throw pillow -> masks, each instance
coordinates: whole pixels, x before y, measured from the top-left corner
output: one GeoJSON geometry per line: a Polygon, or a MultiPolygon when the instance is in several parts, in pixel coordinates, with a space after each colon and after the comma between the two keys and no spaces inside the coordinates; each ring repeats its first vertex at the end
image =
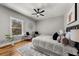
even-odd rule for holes
{"type": "Polygon", "coordinates": [[[61,40],[61,36],[58,36],[57,39],[57,40],[60,44],[61,40]]]}
{"type": "Polygon", "coordinates": [[[71,32],[67,32],[66,34],[66,38],[69,40],[69,44],[70,46],[74,46],[75,44],[76,43],[71,40],[71,32]]]}
{"type": "Polygon", "coordinates": [[[69,40],[65,37],[61,37],[61,43],[65,45],[68,45],[69,44],[69,40]]]}
{"type": "Polygon", "coordinates": [[[70,39],[70,32],[67,32],[66,34],[66,38],[69,39],[70,39]]]}
{"type": "Polygon", "coordinates": [[[53,40],[57,40],[57,37],[60,35],[57,33],[58,32],[54,33],[53,38],[53,40]]]}

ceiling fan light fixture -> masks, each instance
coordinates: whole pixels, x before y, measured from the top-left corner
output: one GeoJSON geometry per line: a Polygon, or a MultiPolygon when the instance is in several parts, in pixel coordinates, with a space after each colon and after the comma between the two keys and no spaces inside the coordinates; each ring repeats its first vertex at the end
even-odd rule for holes
{"type": "Polygon", "coordinates": [[[37,17],[41,16],[45,16],[41,13],[45,12],[45,10],[42,10],[40,8],[34,9],[32,9],[36,12],[31,15],[36,15],[37,17]]]}
{"type": "Polygon", "coordinates": [[[40,14],[36,14],[39,16],[40,16],[40,14]]]}

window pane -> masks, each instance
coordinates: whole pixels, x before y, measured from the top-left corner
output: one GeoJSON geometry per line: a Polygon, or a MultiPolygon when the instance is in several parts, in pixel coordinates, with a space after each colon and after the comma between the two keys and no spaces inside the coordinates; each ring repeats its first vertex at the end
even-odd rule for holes
{"type": "Polygon", "coordinates": [[[12,27],[21,27],[21,22],[14,20],[12,22],[12,27]]]}
{"type": "Polygon", "coordinates": [[[18,35],[22,34],[22,30],[20,29],[14,29],[16,28],[12,29],[12,35],[18,35]]]}
{"type": "Polygon", "coordinates": [[[12,35],[21,35],[22,33],[22,21],[21,20],[13,19],[12,20],[12,28],[11,26],[12,30],[12,35]]]}

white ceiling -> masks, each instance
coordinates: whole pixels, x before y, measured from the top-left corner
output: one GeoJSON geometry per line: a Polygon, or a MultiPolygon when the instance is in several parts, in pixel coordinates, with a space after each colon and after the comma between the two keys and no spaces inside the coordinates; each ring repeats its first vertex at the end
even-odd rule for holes
{"type": "Polygon", "coordinates": [[[59,16],[63,16],[65,13],[67,8],[71,6],[73,4],[69,3],[6,3],[2,5],[6,6],[7,6],[7,7],[19,12],[20,13],[21,13],[32,18],[36,20],[43,20],[48,19],[59,16]],[[43,14],[46,16],[41,16],[37,17],[34,15],[31,14],[34,13],[33,7],[34,8],[40,8],[45,10],[45,12],[43,14]]]}

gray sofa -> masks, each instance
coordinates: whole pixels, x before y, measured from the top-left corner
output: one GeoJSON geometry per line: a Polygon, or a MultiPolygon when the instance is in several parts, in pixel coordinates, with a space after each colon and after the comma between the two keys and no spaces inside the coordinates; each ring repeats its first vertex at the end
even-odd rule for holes
{"type": "Polygon", "coordinates": [[[59,55],[68,56],[70,54],[77,55],[77,51],[78,52],[76,48],[73,47],[68,45],[66,46],[65,46],[61,43],[59,43],[51,38],[53,37],[51,36],[45,35],[41,35],[37,37],[32,39],[32,43],[35,49],[37,49],[37,50],[42,52],[48,55],[54,55],[54,52],[58,57],[59,55]]]}

